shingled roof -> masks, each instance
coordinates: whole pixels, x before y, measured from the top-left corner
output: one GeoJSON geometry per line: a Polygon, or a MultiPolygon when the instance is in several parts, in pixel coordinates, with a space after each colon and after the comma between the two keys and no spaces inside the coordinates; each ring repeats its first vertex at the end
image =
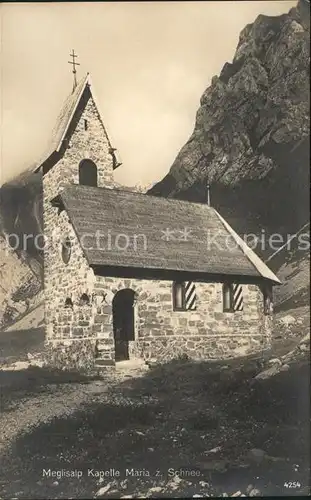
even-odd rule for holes
{"type": "Polygon", "coordinates": [[[116,266],[149,269],[179,271],[263,278],[279,283],[278,279],[253,251],[248,247],[214,209],[202,204],[164,198],[133,192],[77,185],[72,185],[62,191],[54,202],[62,205],[66,210],[90,265],[95,266],[116,266]]]}
{"type": "MultiPolygon", "coordinates": [[[[92,98],[96,106],[101,122],[103,126],[103,130],[108,140],[109,147],[112,147],[106,128],[103,122],[99,108],[98,102],[94,94],[94,88],[93,90],[91,79],[89,74],[80,80],[72,92],[68,95],[58,116],[47,147],[37,163],[34,170],[38,170],[43,163],[47,160],[55,153],[60,151],[62,144],[67,132],[84,94],[87,89],[90,90],[92,98]]],[[[118,160],[117,165],[121,164],[118,160]]]]}

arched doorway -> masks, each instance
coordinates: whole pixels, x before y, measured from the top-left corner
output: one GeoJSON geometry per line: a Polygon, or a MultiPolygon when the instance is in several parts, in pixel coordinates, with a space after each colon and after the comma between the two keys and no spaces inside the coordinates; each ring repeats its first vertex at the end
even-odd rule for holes
{"type": "Polygon", "coordinates": [[[134,340],[135,336],[134,303],[135,293],[132,289],[122,289],[115,294],[112,304],[113,310],[113,328],[115,344],[115,361],[129,360],[129,341],[134,340]]]}

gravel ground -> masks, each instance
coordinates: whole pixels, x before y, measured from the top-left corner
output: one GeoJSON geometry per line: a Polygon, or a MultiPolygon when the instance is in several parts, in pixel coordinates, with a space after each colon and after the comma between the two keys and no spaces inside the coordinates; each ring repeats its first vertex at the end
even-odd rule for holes
{"type": "Polygon", "coordinates": [[[89,380],[82,378],[82,382],[75,382],[65,383],[61,383],[62,377],[50,380],[50,376],[46,384],[44,378],[36,379],[41,369],[32,369],[10,372],[6,367],[5,371],[0,370],[1,396],[1,408],[0,419],[1,433],[0,452],[4,451],[18,435],[29,432],[33,427],[50,421],[58,417],[68,416],[84,406],[102,401],[104,396],[108,389],[120,384],[128,378],[144,375],[144,370],[134,365],[127,368],[126,370],[122,369],[115,373],[108,374],[103,380],[89,380]]]}
{"type": "Polygon", "coordinates": [[[92,385],[96,388],[93,383],[88,386],[77,384],[53,388],[48,392],[44,392],[44,401],[42,392],[30,399],[25,398],[21,399],[18,404],[13,404],[10,409],[10,413],[2,412],[0,418],[2,441],[0,445],[0,451],[2,451],[11,444],[15,437],[21,433],[29,432],[34,425],[39,425],[52,419],[58,417],[65,415],[69,415],[79,408],[81,404],[86,403],[92,399],[92,385]]]}
{"type": "Polygon", "coordinates": [[[1,454],[3,469],[0,475],[0,498],[34,498],[102,498],[151,498],[210,496],[223,494],[241,496],[246,495],[252,485],[253,495],[300,495],[307,489],[308,455],[306,448],[306,409],[304,404],[307,387],[307,367],[299,366],[270,379],[257,382],[252,380],[258,369],[255,362],[234,362],[213,367],[210,363],[177,362],[145,371],[136,367],[120,371],[101,380],[91,380],[71,375],[45,373],[42,369],[30,369],[19,372],[0,372],[2,411],[0,419],[3,438],[1,454]],[[83,470],[83,478],[42,478],[42,468],[83,470]],[[86,471],[89,467],[120,470],[122,477],[101,479],[87,476],[86,471]],[[169,468],[194,471],[200,475],[186,480],[168,476],[169,468]],[[143,474],[139,477],[124,477],[125,468],[151,471],[150,477],[143,474]],[[284,486],[286,481],[295,486],[290,490],[284,486]]]}

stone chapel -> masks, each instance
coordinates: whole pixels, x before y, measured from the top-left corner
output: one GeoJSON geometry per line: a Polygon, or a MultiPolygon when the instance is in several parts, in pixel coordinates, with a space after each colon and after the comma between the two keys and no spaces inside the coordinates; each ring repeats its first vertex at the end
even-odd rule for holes
{"type": "Polygon", "coordinates": [[[204,204],[162,198],[120,189],[114,182],[114,170],[120,166],[116,151],[110,142],[89,75],[76,85],[66,101],[58,119],[47,150],[35,169],[42,174],[45,245],[44,252],[44,275],[46,342],[51,364],[56,366],[83,368],[115,366],[118,361],[136,358],[164,361],[184,355],[194,359],[220,359],[242,355],[268,348],[270,344],[272,317],[272,287],[280,282],[274,274],[234,231],[215,209],[204,204]]]}

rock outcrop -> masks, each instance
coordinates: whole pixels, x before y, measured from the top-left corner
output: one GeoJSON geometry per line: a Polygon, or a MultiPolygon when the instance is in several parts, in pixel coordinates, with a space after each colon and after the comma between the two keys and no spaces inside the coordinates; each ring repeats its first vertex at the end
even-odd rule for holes
{"type": "Polygon", "coordinates": [[[0,327],[4,328],[29,311],[40,299],[40,293],[42,289],[43,264],[41,248],[43,243],[42,234],[42,188],[41,175],[26,172],[14,180],[2,186],[0,192],[0,271],[1,280],[0,295],[0,327]]]}
{"type": "Polygon", "coordinates": [[[309,7],[305,0],[301,0],[289,13],[277,17],[259,16],[254,23],[246,26],[242,31],[233,61],[225,64],[219,76],[214,76],[210,85],[202,95],[193,133],[178,155],[166,177],[148,192],[160,196],[175,197],[197,201],[205,201],[207,178],[211,185],[212,204],[241,231],[247,231],[261,227],[278,232],[296,231],[308,220],[309,148],[309,33],[308,15],[309,7]]]}
{"type": "MultiPolygon", "coordinates": [[[[271,248],[268,237],[274,233],[280,234],[283,242],[303,228],[309,220],[309,181],[310,163],[309,159],[310,107],[309,67],[310,52],[309,48],[310,30],[309,19],[310,9],[308,0],[301,0],[286,14],[275,17],[260,15],[253,24],[248,25],[242,30],[233,61],[225,64],[219,76],[214,76],[210,85],[202,95],[193,133],[176,158],[169,172],[162,181],[149,190],[150,194],[202,202],[207,201],[206,184],[211,183],[211,203],[233,226],[241,234],[254,233],[259,238],[255,250],[265,258],[271,257],[277,247],[271,248]]],[[[292,291],[297,298],[303,288],[304,303],[310,286],[305,270],[309,268],[309,253],[304,245],[301,252],[296,244],[295,252],[284,250],[276,259],[272,259],[270,265],[277,273],[281,268],[281,273],[287,284],[286,290],[280,288],[278,300],[290,307],[292,291]],[[292,287],[291,281],[293,272],[296,277],[292,287]],[[299,268],[300,275],[295,274],[295,268],[299,268]],[[298,279],[303,276],[301,287],[298,279]]],[[[299,299],[294,307],[300,306],[299,299]]]]}
{"type": "Polygon", "coordinates": [[[38,295],[42,289],[41,280],[36,276],[27,262],[22,260],[9,246],[6,239],[0,237],[0,276],[1,280],[0,291],[0,327],[5,327],[22,315],[26,313],[37,303],[38,295]]]}

